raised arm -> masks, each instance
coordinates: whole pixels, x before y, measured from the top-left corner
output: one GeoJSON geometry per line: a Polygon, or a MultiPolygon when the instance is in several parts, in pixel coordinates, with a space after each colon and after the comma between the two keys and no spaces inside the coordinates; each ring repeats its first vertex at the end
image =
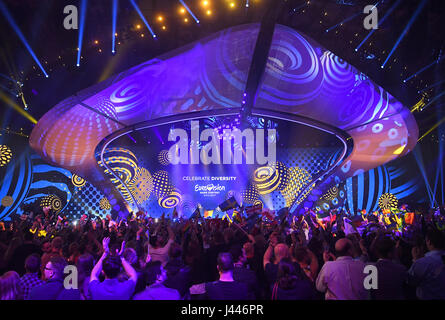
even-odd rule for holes
{"type": "Polygon", "coordinates": [[[129,277],[129,280],[131,280],[135,282],[136,284],[137,280],[137,273],[136,271],[131,265],[128,261],[127,262],[123,256],[121,256],[121,260],[123,267],[125,271],[129,277]]]}
{"type": "Polygon", "coordinates": [[[266,268],[266,265],[269,263],[271,263],[272,255],[273,257],[273,252],[274,248],[272,244],[270,244],[265,253],[263,259],[263,267],[266,268]]]}
{"type": "Polygon", "coordinates": [[[109,245],[110,238],[104,238],[102,242],[104,250],[103,254],[94,267],[91,273],[90,279],[90,283],[91,282],[95,280],[99,280],[99,276],[101,271],[102,271],[102,264],[106,257],[108,256],[109,252],[108,243],[109,245]]]}

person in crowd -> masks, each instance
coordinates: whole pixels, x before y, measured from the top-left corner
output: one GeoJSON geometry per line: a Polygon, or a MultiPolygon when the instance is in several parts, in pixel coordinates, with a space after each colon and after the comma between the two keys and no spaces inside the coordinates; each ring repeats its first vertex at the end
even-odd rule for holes
{"type": "Polygon", "coordinates": [[[56,257],[60,257],[62,256],[61,249],[62,251],[63,242],[63,238],[59,236],[60,237],[55,237],[51,242],[51,251],[42,255],[41,261],[42,267],[41,265],[42,270],[41,271],[43,275],[44,273],[44,269],[46,265],[50,260],[52,258],[58,256],[56,257]]]}
{"type": "Polygon", "coordinates": [[[395,258],[395,243],[390,237],[381,237],[376,239],[374,247],[376,256],[378,257],[378,261],[375,263],[378,273],[377,288],[370,290],[371,298],[375,300],[401,300],[405,299],[405,285],[407,278],[407,269],[402,264],[394,262],[395,258]]]}
{"type": "Polygon", "coordinates": [[[82,300],[90,300],[91,298],[88,288],[90,280],[90,276],[92,271],[95,264],[94,262],[94,258],[90,253],[86,253],[81,255],[80,255],[78,259],[76,264],[78,272],[78,288],[80,291],[80,295],[82,300]]]}
{"type": "Polygon", "coordinates": [[[9,266],[9,270],[15,270],[21,275],[25,274],[26,271],[24,267],[26,258],[30,255],[34,253],[41,255],[42,253],[40,246],[33,242],[34,234],[27,230],[24,233],[24,242],[15,249],[10,260],[9,266]]]}
{"type": "Polygon", "coordinates": [[[324,252],[324,259],[325,263],[321,269],[316,281],[316,288],[321,292],[325,292],[325,300],[365,300],[369,298],[369,293],[364,286],[364,272],[365,264],[359,260],[353,260],[353,244],[348,238],[341,238],[335,244],[335,249],[337,254],[337,258],[327,252],[324,252]],[[336,259],[333,261],[328,261],[331,259],[336,259]]]}
{"type": "Polygon", "coordinates": [[[151,257],[152,261],[160,261],[164,267],[168,260],[168,255],[169,249],[171,245],[174,241],[175,236],[170,226],[167,226],[168,237],[166,237],[162,230],[163,225],[159,225],[159,228],[156,229],[154,233],[150,238],[149,246],[149,250],[151,257]]]}
{"type": "Polygon", "coordinates": [[[230,253],[234,261],[233,278],[236,281],[245,283],[247,285],[250,299],[259,299],[260,295],[260,290],[256,276],[255,271],[251,270],[246,267],[247,260],[247,256],[245,251],[243,247],[239,244],[233,244],[230,250],[230,253]]]}
{"type": "Polygon", "coordinates": [[[311,250],[305,247],[294,247],[292,259],[297,263],[298,263],[301,269],[307,277],[309,279],[313,282],[315,282],[316,277],[318,273],[318,260],[314,254],[311,250]]]}
{"type": "Polygon", "coordinates": [[[169,258],[165,268],[167,272],[167,278],[164,283],[165,287],[171,288],[177,290],[182,298],[186,298],[189,297],[189,289],[191,285],[190,271],[190,267],[185,265],[182,261],[181,257],[182,253],[181,247],[177,244],[173,243],[169,250],[169,258]]]}
{"type": "Polygon", "coordinates": [[[278,266],[277,279],[272,290],[272,300],[313,300],[317,297],[315,288],[312,282],[306,277],[302,278],[296,268],[296,264],[292,262],[290,258],[284,258],[280,260],[278,266]]]}
{"type": "Polygon", "coordinates": [[[45,283],[45,281],[41,280],[38,274],[40,270],[40,256],[35,253],[28,256],[25,261],[25,267],[26,273],[20,279],[20,284],[23,294],[24,301],[29,298],[29,294],[32,288],[36,287],[45,283]]]}
{"type": "Polygon", "coordinates": [[[167,277],[167,273],[160,261],[152,261],[147,264],[144,271],[145,276],[146,288],[145,290],[141,292],[134,295],[133,300],[180,300],[181,297],[179,293],[176,289],[168,288],[163,284],[167,277]]]}
{"type": "Polygon", "coordinates": [[[110,254],[109,246],[110,238],[107,237],[103,239],[103,248],[104,252],[92,270],[89,285],[89,290],[92,300],[130,300],[133,295],[137,281],[137,273],[128,261],[122,256],[118,256],[117,252],[113,252],[113,255],[110,254]],[[121,266],[123,267],[128,276],[128,280],[120,283],[117,278],[120,272],[121,266]],[[106,279],[102,282],[99,281],[99,276],[102,271],[106,279]]]}
{"type": "Polygon", "coordinates": [[[414,261],[408,272],[408,280],[409,284],[416,287],[417,298],[423,300],[428,300],[445,299],[445,239],[443,233],[435,228],[430,228],[426,234],[426,244],[428,251],[422,258],[422,253],[420,247],[413,247],[412,251],[413,261],[414,261]]]}
{"type": "Polygon", "coordinates": [[[14,271],[9,271],[0,277],[0,300],[23,300],[23,295],[22,290],[20,284],[20,278],[18,273],[14,271]]]}
{"type": "Polygon", "coordinates": [[[80,293],[78,289],[72,288],[65,288],[66,282],[64,281],[65,275],[64,270],[67,265],[67,261],[63,258],[59,256],[53,256],[47,263],[44,268],[44,277],[47,281],[43,284],[32,288],[29,294],[29,300],[80,300],[80,293]]]}
{"type": "Polygon", "coordinates": [[[263,263],[264,269],[268,284],[269,287],[273,286],[276,281],[277,274],[278,270],[278,265],[281,260],[289,257],[289,248],[286,244],[282,243],[277,243],[277,238],[275,237],[270,240],[269,246],[264,254],[263,263]]]}
{"type": "Polygon", "coordinates": [[[242,282],[235,281],[233,277],[233,273],[234,265],[232,257],[230,253],[225,252],[218,254],[217,263],[217,267],[219,274],[219,280],[217,281],[206,283],[205,287],[206,291],[207,299],[212,300],[247,300],[249,297],[248,288],[246,284],[242,282]]]}

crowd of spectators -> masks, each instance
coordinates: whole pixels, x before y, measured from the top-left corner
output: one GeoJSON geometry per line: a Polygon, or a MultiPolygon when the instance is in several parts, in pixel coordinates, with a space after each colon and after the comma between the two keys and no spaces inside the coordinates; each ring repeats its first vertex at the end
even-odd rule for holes
{"type": "Polygon", "coordinates": [[[244,217],[238,222],[232,222],[227,219],[172,219],[166,218],[152,219],[141,213],[115,222],[111,217],[104,218],[84,216],[75,223],[62,219],[55,213],[21,215],[20,219],[1,224],[0,235],[0,292],[1,300],[183,300],[271,300],[328,300],[445,299],[445,240],[442,224],[445,215],[442,209],[417,212],[412,221],[401,229],[390,228],[370,213],[358,223],[354,217],[345,212],[332,212],[330,218],[322,220],[310,210],[299,216],[291,217],[287,214],[281,219],[271,220],[259,215],[252,225],[248,223],[249,218],[244,217]],[[365,269],[370,264],[378,270],[377,283],[368,288],[363,284],[367,281],[365,269]]]}

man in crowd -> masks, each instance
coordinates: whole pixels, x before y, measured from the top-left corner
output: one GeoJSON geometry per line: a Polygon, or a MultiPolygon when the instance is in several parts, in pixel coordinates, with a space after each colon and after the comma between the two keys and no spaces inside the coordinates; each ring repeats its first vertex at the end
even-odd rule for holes
{"type": "Polygon", "coordinates": [[[219,254],[217,260],[217,268],[219,275],[219,280],[214,282],[206,283],[205,287],[206,291],[207,298],[210,300],[245,300],[249,298],[247,285],[244,283],[235,281],[233,277],[233,272],[234,266],[233,262],[232,257],[229,253],[224,252],[219,254]]]}
{"type": "Polygon", "coordinates": [[[147,286],[145,290],[139,293],[134,296],[133,300],[180,300],[180,295],[178,291],[164,286],[164,282],[167,278],[167,273],[160,261],[154,261],[148,263],[146,267],[145,272],[146,284],[147,286]]]}
{"type": "Polygon", "coordinates": [[[80,293],[78,289],[72,288],[68,289],[64,287],[64,271],[67,264],[66,260],[60,256],[56,256],[51,258],[44,268],[44,277],[48,280],[44,284],[35,287],[30,291],[29,296],[29,300],[80,300],[80,293]]]}
{"type": "Polygon", "coordinates": [[[353,260],[353,244],[348,238],[342,238],[335,243],[335,249],[337,253],[337,257],[335,261],[329,261],[329,255],[326,251],[324,254],[324,259],[325,263],[320,272],[316,281],[316,287],[318,291],[325,292],[325,300],[363,300],[368,299],[369,295],[364,286],[364,272],[365,264],[359,260],[353,260]]]}
{"type": "Polygon", "coordinates": [[[39,279],[38,273],[40,269],[40,256],[37,254],[31,254],[26,258],[25,262],[25,266],[26,274],[20,278],[20,284],[22,289],[24,300],[26,300],[29,298],[29,294],[32,288],[36,287],[45,283],[44,281],[39,279]]]}
{"type": "Polygon", "coordinates": [[[408,280],[410,285],[417,287],[416,293],[418,298],[422,300],[426,300],[445,299],[445,243],[444,238],[440,231],[434,228],[430,228],[427,232],[426,237],[426,245],[429,252],[426,253],[424,257],[421,257],[421,250],[417,247],[413,247],[412,254],[414,262],[408,272],[408,280]]]}
{"type": "Polygon", "coordinates": [[[110,253],[108,246],[110,238],[103,238],[103,247],[104,251],[101,257],[92,270],[89,285],[89,291],[93,300],[130,300],[134,292],[137,281],[137,273],[128,261],[127,262],[123,256],[118,256],[116,251],[113,256],[110,253]],[[118,281],[118,274],[119,276],[121,266],[123,267],[128,276],[128,280],[121,282],[118,281]],[[102,271],[106,279],[102,282],[99,281],[99,276],[102,271]]]}

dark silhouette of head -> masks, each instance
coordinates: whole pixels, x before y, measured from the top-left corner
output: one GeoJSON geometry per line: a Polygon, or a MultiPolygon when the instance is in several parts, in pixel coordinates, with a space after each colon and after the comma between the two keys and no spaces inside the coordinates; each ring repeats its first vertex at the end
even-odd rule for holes
{"type": "Polygon", "coordinates": [[[219,272],[222,273],[230,272],[232,271],[234,267],[233,260],[231,254],[226,252],[223,252],[219,254],[217,258],[217,267],[219,272]]]}
{"type": "Polygon", "coordinates": [[[27,273],[36,273],[39,271],[41,262],[40,256],[37,254],[35,253],[28,256],[25,261],[25,269],[27,273]]]}
{"type": "Polygon", "coordinates": [[[427,231],[425,239],[427,244],[428,250],[444,250],[445,248],[445,237],[443,233],[439,230],[435,228],[429,228],[427,231]]]}
{"type": "Polygon", "coordinates": [[[375,244],[375,248],[378,258],[385,259],[391,259],[392,257],[395,246],[395,244],[393,240],[387,237],[377,240],[375,244]]]}
{"type": "Polygon", "coordinates": [[[281,289],[285,290],[289,290],[295,288],[296,285],[298,280],[297,270],[292,262],[289,258],[285,258],[281,259],[278,265],[277,279],[278,285],[281,289]]]}
{"type": "Polygon", "coordinates": [[[338,257],[345,256],[352,256],[353,254],[353,246],[352,241],[346,238],[340,238],[335,244],[335,249],[338,257]]]}
{"type": "Polygon", "coordinates": [[[103,271],[107,279],[113,279],[115,278],[119,275],[121,267],[121,262],[118,256],[108,256],[103,262],[103,271]]]}

